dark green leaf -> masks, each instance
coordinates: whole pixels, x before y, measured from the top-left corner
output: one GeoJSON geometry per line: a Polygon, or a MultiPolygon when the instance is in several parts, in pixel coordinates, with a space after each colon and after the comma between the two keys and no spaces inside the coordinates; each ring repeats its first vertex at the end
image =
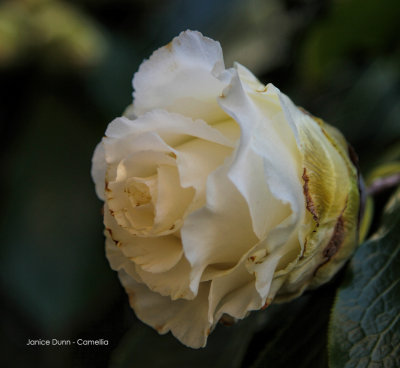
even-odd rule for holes
{"type": "Polygon", "coordinates": [[[358,249],[350,264],[343,284],[338,291],[337,299],[333,311],[329,336],[330,365],[334,368],[353,367],[400,367],[400,361],[400,230],[400,188],[393,197],[385,210],[381,227],[375,235],[358,249]]]}

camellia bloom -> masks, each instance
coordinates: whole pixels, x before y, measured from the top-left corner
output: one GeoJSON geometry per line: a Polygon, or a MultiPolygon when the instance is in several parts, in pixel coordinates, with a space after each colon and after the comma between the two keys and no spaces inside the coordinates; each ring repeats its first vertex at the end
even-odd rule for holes
{"type": "Polygon", "coordinates": [[[286,301],[298,296],[306,289],[315,287],[328,281],[347,259],[357,244],[360,201],[357,171],[350,158],[347,143],[337,130],[295,106],[291,100],[271,84],[263,85],[241,64],[225,70],[220,44],[196,32],[186,31],[167,45],[154,52],[150,59],[143,62],[133,79],[134,101],[124,114],[110,123],[94,154],[92,172],[98,196],[104,201],[104,217],[107,256],[113,269],[118,271],[121,282],[129,295],[131,305],[138,317],[161,333],[172,332],[182,343],[195,348],[205,346],[209,334],[224,314],[240,320],[251,311],[260,309],[275,301],[286,301]]]}

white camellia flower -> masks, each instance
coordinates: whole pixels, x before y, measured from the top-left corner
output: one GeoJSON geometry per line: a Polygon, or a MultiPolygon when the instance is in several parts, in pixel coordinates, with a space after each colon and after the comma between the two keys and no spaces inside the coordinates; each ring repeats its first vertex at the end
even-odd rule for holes
{"type": "Polygon", "coordinates": [[[295,106],[291,100],[271,84],[264,86],[241,64],[225,70],[220,44],[193,31],[185,31],[167,45],[154,52],[150,59],[143,62],[133,79],[134,101],[123,116],[112,121],[94,153],[92,173],[98,195],[104,202],[104,216],[107,256],[113,269],[118,271],[120,279],[130,298],[130,304],[140,319],[162,333],[170,331],[185,345],[196,348],[205,346],[209,334],[224,314],[238,319],[275,301],[289,300],[299,295],[307,288],[313,288],[329,280],[349,256],[357,243],[360,200],[357,171],[349,156],[346,142],[338,131],[295,106]]]}

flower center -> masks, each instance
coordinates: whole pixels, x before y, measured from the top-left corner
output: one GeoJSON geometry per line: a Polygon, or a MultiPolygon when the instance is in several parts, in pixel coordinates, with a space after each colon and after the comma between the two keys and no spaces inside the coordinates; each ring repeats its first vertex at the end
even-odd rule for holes
{"type": "Polygon", "coordinates": [[[141,182],[134,182],[127,187],[126,190],[132,201],[134,206],[138,207],[150,203],[152,196],[150,192],[149,186],[145,183],[141,182]]]}

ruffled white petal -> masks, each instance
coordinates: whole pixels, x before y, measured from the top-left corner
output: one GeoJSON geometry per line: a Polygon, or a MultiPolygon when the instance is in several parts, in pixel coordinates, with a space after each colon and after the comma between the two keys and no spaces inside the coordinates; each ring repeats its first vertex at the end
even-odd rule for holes
{"type": "Polygon", "coordinates": [[[280,264],[298,259],[301,253],[303,244],[298,230],[299,226],[305,215],[305,210],[302,183],[301,179],[302,157],[296,142],[293,126],[287,122],[279,98],[281,94],[272,84],[264,88],[247,69],[237,64],[236,69],[225,73],[222,77],[226,79],[230,77],[230,87],[224,91],[224,96],[220,100],[221,107],[239,123],[242,132],[238,151],[229,173],[229,177],[246,200],[248,204],[254,231],[261,240],[266,239],[258,245],[251,256],[255,260],[257,252],[262,252],[264,258],[248,265],[248,271],[256,273],[256,287],[263,299],[267,297],[275,271],[279,268],[280,264]],[[247,176],[242,173],[247,172],[247,176]]]}
{"type": "Polygon", "coordinates": [[[107,236],[113,239],[112,249],[117,248],[122,256],[131,263],[135,263],[147,272],[158,273],[166,272],[175,266],[179,262],[182,257],[183,252],[181,242],[179,238],[173,235],[169,235],[160,237],[134,237],[128,232],[121,228],[116,222],[114,218],[109,211],[107,205],[105,205],[105,223],[107,236]]]}
{"type": "MultiPolygon", "coordinates": [[[[181,185],[186,188],[192,187],[196,190],[195,198],[190,210],[192,211],[204,205],[206,193],[206,185],[209,175],[220,166],[224,163],[225,159],[232,154],[234,148],[202,139],[193,139],[174,148],[177,156],[177,164],[179,172],[181,185]]],[[[237,124],[232,121],[212,126],[218,129],[228,131],[232,138],[239,138],[239,132],[237,124]]]]}
{"type": "Polygon", "coordinates": [[[247,203],[227,176],[231,161],[226,161],[223,165],[210,174],[207,183],[206,205],[188,216],[181,230],[182,241],[185,254],[192,267],[192,275],[191,290],[196,293],[203,271],[207,267],[211,267],[222,272],[234,266],[240,259],[258,240],[253,231],[247,203]]]}
{"type": "Polygon", "coordinates": [[[181,184],[177,167],[165,165],[160,165],[157,171],[158,185],[158,191],[155,206],[154,231],[157,233],[161,233],[167,231],[172,231],[178,229],[181,225],[188,209],[193,200],[194,194],[194,189],[191,187],[184,188],[181,184]]]}
{"type": "MultiPolygon", "coordinates": [[[[106,175],[106,194],[108,205],[119,225],[134,235],[145,236],[161,235],[173,231],[180,226],[188,210],[198,207],[204,200],[202,194],[197,195],[195,203],[191,205],[193,197],[193,188],[200,192],[200,184],[180,180],[174,167],[178,164],[179,176],[185,171],[185,167],[190,167],[193,175],[193,163],[188,161],[188,155],[192,158],[199,155],[199,147],[216,155],[211,158],[212,165],[207,165],[206,171],[194,173],[195,178],[204,184],[210,171],[216,168],[232,150],[236,143],[230,139],[234,129],[226,127],[227,123],[222,123],[220,129],[229,131],[229,137],[225,137],[222,132],[200,120],[195,121],[182,115],[168,112],[164,110],[155,110],[141,116],[134,121],[124,118],[115,119],[108,127],[104,141],[105,154],[108,167],[106,175]],[[194,151],[187,153],[187,147],[191,147],[194,151]]],[[[206,156],[201,162],[205,163],[210,156],[206,156]]]]}
{"type": "Polygon", "coordinates": [[[218,122],[226,116],[217,104],[216,97],[220,95],[225,85],[215,77],[224,70],[224,65],[222,51],[219,43],[203,36],[199,32],[188,31],[180,33],[179,37],[174,38],[171,43],[155,51],[149,59],[143,62],[133,79],[134,95],[134,113],[139,116],[148,111],[159,108],[163,108],[172,112],[177,112],[195,119],[200,118],[210,123],[218,122]]]}
{"type": "Polygon", "coordinates": [[[182,257],[177,265],[165,272],[161,273],[146,272],[140,267],[136,267],[136,271],[142,280],[151,290],[160,294],[161,295],[170,297],[171,300],[182,299],[193,299],[196,295],[189,289],[190,279],[190,266],[185,257],[182,257]]]}
{"type": "Polygon", "coordinates": [[[208,319],[208,303],[209,283],[202,284],[199,290],[197,297],[193,300],[184,300],[182,299],[173,301],[169,298],[149,290],[147,286],[136,281],[132,277],[122,270],[119,273],[119,277],[129,296],[130,304],[135,311],[139,319],[155,328],[161,335],[171,331],[173,335],[186,345],[193,348],[204,347],[212,326],[208,319]]]}
{"type": "Polygon", "coordinates": [[[298,214],[302,212],[304,207],[304,199],[302,191],[301,174],[301,156],[296,143],[294,133],[285,118],[279,99],[280,91],[270,84],[265,89],[260,89],[254,76],[249,75],[249,71],[237,63],[238,72],[232,68],[229,72],[230,76],[230,87],[224,91],[224,96],[218,100],[222,108],[238,122],[241,128],[241,139],[236,161],[232,165],[229,176],[248,201],[256,233],[260,235],[265,234],[261,229],[268,227],[268,223],[263,226],[257,224],[264,216],[262,209],[267,208],[272,210],[281,206],[270,206],[269,197],[266,192],[259,202],[255,195],[259,191],[253,191],[249,185],[259,180],[247,180],[240,173],[244,165],[245,157],[251,152],[262,161],[262,170],[264,178],[260,182],[267,183],[267,187],[275,198],[290,205],[292,212],[298,214]]]}
{"type": "Polygon", "coordinates": [[[181,114],[171,113],[164,110],[153,110],[132,121],[124,117],[118,118],[110,123],[106,131],[105,147],[107,163],[119,161],[135,152],[147,150],[164,150],[167,146],[174,147],[180,145],[195,137],[231,147],[235,147],[235,143],[226,137],[220,132],[201,120],[194,120],[181,114]],[[146,134],[158,137],[158,142],[154,140],[142,141],[146,134]]]}
{"type": "Polygon", "coordinates": [[[210,308],[209,309],[209,320],[217,322],[223,314],[227,314],[238,319],[244,318],[250,311],[260,309],[263,304],[262,300],[255,286],[254,275],[249,273],[242,260],[235,268],[223,275],[217,277],[212,280],[209,297],[210,308]]]}
{"type": "Polygon", "coordinates": [[[112,269],[116,271],[124,270],[129,276],[139,282],[141,278],[137,274],[135,268],[135,264],[124,256],[122,252],[111,238],[107,232],[105,234],[106,240],[105,245],[106,243],[105,252],[106,250],[106,255],[112,269]]]}

